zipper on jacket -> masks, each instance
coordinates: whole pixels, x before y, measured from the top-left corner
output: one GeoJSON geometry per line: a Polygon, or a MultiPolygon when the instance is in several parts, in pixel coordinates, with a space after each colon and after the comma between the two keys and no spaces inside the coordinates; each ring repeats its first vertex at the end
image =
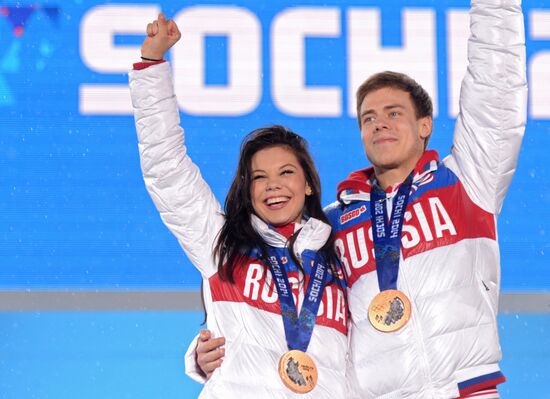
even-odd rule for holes
{"type": "MultiPolygon", "coordinates": [[[[432,374],[427,355],[426,346],[423,338],[422,329],[420,325],[417,321],[416,317],[414,317],[415,311],[416,306],[414,301],[410,298],[412,305],[412,311],[413,317],[408,321],[411,323],[411,327],[415,336],[415,345],[418,351],[420,349],[420,358],[422,362],[422,368],[421,368],[423,377],[427,384],[423,384],[421,385],[428,386],[432,389],[433,385],[432,374]]],[[[405,287],[408,293],[412,293],[410,287],[406,278],[405,273],[400,273],[400,281],[405,287]]],[[[400,263],[401,261],[403,266],[405,261],[401,253],[400,258],[400,263]]]]}
{"type": "MultiPolygon", "coordinates": [[[[409,321],[417,342],[415,342],[415,347],[420,346],[420,358],[423,364],[421,368],[421,372],[425,381],[428,383],[431,391],[433,383],[431,376],[431,370],[426,352],[426,346],[424,342],[421,326],[416,322],[416,318],[413,316],[409,321]]],[[[400,251],[399,281],[404,285],[407,293],[412,293],[405,274],[405,267],[403,267],[405,262],[402,251],[400,251]]],[[[393,202],[393,198],[397,192],[395,189],[393,192],[386,197],[388,211],[391,215],[393,202]]],[[[415,310],[415,304],[411,297],[410,298],[412,306],[412,313],[414,316],[415,310]]]]}

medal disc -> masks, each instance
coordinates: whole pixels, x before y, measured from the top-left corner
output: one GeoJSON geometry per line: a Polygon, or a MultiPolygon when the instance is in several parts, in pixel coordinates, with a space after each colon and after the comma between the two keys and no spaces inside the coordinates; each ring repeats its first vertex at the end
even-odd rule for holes
{"type": "Polygon", "coordinates": [[[409,320],[411,313],[411,305],[409,300],[405,294],[398,290],[385,290],[376,295],[370,303],[368,317],[373,327],[382,332],[393,332],[398,330],[404,326],[409,320]]]}
{"type": "Polygon", "coordinates": [[[280,358],[279,365],[279,374],[284,384],[292,391],[298,393],[306,393],[311,391],[316,386],[318,375],[315,364],[309,355],[299,350],[292,350],[287,352],[280,358]]]}

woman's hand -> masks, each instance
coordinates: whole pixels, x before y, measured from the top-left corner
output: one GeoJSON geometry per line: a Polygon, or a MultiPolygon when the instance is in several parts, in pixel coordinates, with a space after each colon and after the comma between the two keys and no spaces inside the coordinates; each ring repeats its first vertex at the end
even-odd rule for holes
{"type": "Polygon", "coordinates": [[[151,60],[158,60],[163,59],[166,52],[181,38],[181,34],[176,24],[173,20],[166,20],[164,14],[160,13],[157,19],[151,23],[148,24],[146,30],[147,36],[142,45],[141,50],[141,56],[151,60]]]}
{"type": "Polygon", "coordinates": [[[225,344],[225,337],[216,338],[212,338],[210,330],[201,330],[200,332],[196,350],[196,362],[201,371],[203,372],[207,379],[210,378],[214,371],[221,366],[223,359],[222,359],[225,354],[225,349],[221,347],[225,344]]]}

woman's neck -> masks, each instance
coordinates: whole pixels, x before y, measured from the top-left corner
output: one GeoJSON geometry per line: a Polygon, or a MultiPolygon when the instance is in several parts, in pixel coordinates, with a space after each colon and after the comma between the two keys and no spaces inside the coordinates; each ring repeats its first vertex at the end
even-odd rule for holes
{"type": "Polygon", "coordinates": [[[294,234],[295,230],[296,223],[288,223],[288,224],[280,226],[275,226],[275,230],[280,234],[286,238],[287,240],[294,234]]]}

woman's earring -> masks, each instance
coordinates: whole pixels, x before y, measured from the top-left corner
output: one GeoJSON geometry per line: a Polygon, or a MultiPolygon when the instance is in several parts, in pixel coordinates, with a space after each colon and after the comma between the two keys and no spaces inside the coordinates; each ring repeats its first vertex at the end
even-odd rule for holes
{"type": "Polygon", "coordinates": [[[308,185],[310,184],[306,184],[306,187],[305,192],[306,196],[309,196],[313,194],[313,192],[310,186],[308,185]]]}

